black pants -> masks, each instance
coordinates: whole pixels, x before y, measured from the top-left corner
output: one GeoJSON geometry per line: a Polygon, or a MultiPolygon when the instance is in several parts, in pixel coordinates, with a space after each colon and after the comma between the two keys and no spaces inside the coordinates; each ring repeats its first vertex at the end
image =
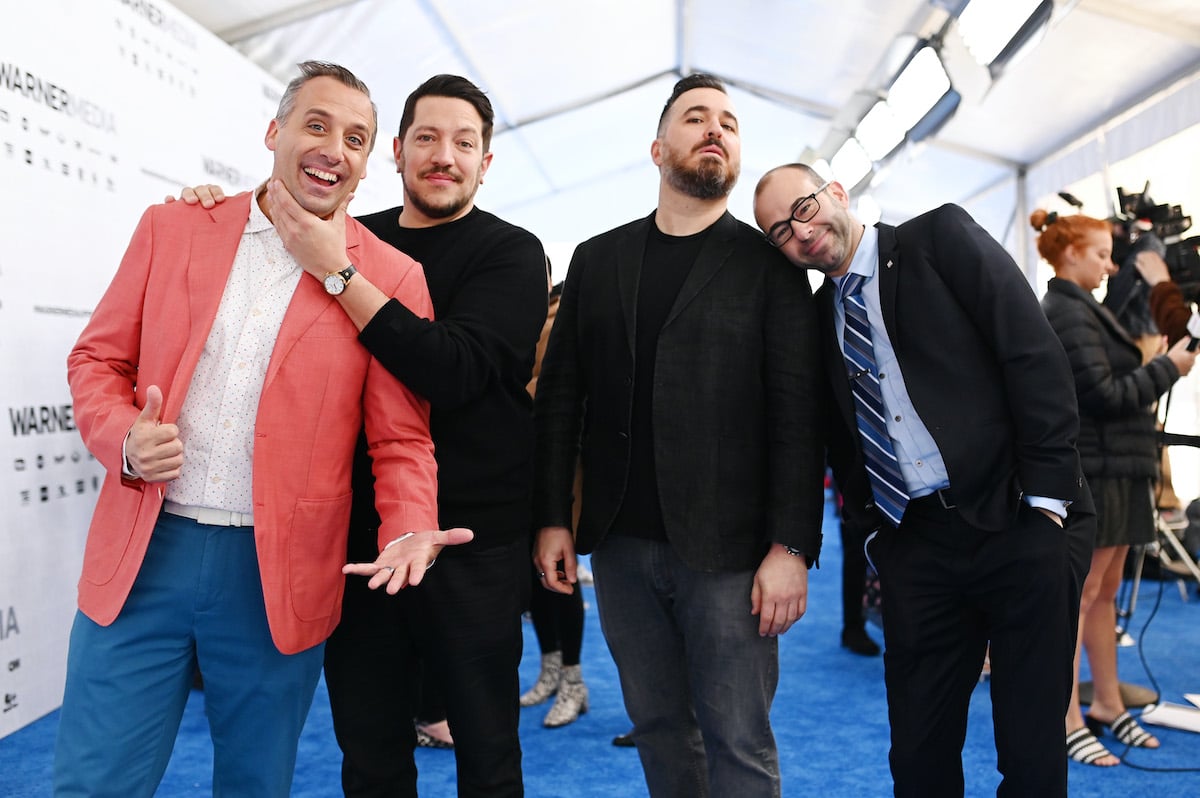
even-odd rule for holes
{"type": "Polygon", "coordinates": [[[842,524],[840,531],[843,552],[842,575],[842,606],[843,616],[842,631],[865,630],[864,600],[866,591],[866,575],[868,562],[864,549],[866,534],[862,531],[842,524]]]}
{"type": "Polygon", "coordinates": [[[965,794],[961,755],[966,733],[968,705],[990,640],[992,710],[999,770],[1003,777],[997,793],[1000,797],[1067,796],[1067,762],[1063,721],[1070,695],[1080,593],[1089,565],[1094,531],[1094,518],[1072,519],[1066,531],[1024,503],[1009,529],[992,534],[969,526],[954,509],[943,508],[936,495],[911,502],[898,529],[885,526],[869,544],[867,552],[880,574],[885,649],[885,676],[891,732],[890,762],[896,796],[907,798],[960,798],[965,794]]]}
{"type": "Polygon", "coordinates": [[[585,611],[581,585],[577,585],[572,594],[563,594],[548,590],[541,583],[536,568],[530,567],[531,587],[529,610],[541,654],[546,654],[555,651],[561,652],[561,665],[572,666],[580,664],[585,611]]]}
{"type": "MultiPolygon", "coordinates": [[[[523,538],[516,543],[474,552],[467,545],[444,551],[418,587],[405,589],[395,596],[366,588],[366,578],[348,576],[342,621],[326,645],[325,670],[335,734],[343,753],[342,780],[346,796],[412,798],[417,796],[414,721],[421,663],[434,675],[446,703],[446,716],[455,741],[458,793],[462,798],[508,798],[522,796],[518,669],[522,652],[521,614],[529,596],[529,541],[523,538]]],[[[357,536],[352,530],[351,559],[375,559],[374,532],[357,536]]]]}

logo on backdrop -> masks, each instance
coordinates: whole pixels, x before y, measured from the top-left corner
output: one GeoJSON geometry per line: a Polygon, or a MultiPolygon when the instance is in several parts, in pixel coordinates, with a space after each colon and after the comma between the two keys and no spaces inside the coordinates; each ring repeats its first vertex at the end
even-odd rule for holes
{"type": "Polygon", "coordinates": [[[9,407],[8,414],[13,439],[37,441],[40,451],[14,456],[11,469],[18,475],[15,486],[19,505],[23,507],[45,504],[99,492],[102,481],[94,456],[87,451],[78,435],[71,404],[9,407]]]}
{"type": "Polygon", "coordinates": [[[111,192],[116,190],[113,174],[118,160],[116,154],[105,150],[102,136],[116,136],[116,117],[113,112],[72,92],[54,81],[12,63],[0,63],[0,159],[111,192]]]}
{"type": "Polygon", "coordinates": [[[228,186],[239,186],[248,182],[245,176],[236,168],[204,155],[202,159],[205,174],[228,186]]]}
{"type": "Polygon", "coordinates": [[[135,15],[172,37],[179,43],[195,50],[197,43],[195,33],[187,28],[179,19],[170,18],[164,14],[161,8],[156,4],[147,0],[121,0],[122,4],[135,15]]]}
{"type": "Polygon", "coordinates": [[[7,408],[14,436],[41,435],[61,432],[75,432],[77,428],[74,421],[72,405],[68,404],[14,407],[7,408]]]}
{"type": "MultiPolygon", "coordinates": [[[[10,638],[20,634],[20,630],[15,607],[10,606],[5,609],[0,611],[0,642],[5,642],[10,638]]],[[[19,665],[19,660],[16,660],[17,664],[15,667],[10,663],[9,670],[15,670],[19,665]]]]}
{"type": "MultiPolygon", "coordinates": [[[[6,610],[0,610],[0,645],[20,636],[20,629],[17,619],[16,607],[9,606],[6,610]]],[[[5,690],[2,712],[7,713],[18,707],[18,695],[15,691],[10,693],[10,688],[5,690]]],[[[18,656],[7,659],[5,669],[7,673],[12,674],[19,670],[21,662],[18,656]]]]}
{"type": "Polygon", "coordinates": [[[177,18],[170,18],[154,3],[123,0],[123,4],[135,14],[133,19],[117,16],[115,20],[117,54],[127,65],[139,71],[142,77],[157,81],[160,87],[189,98],[196,98],[201,71],[197,64],[190,62],[186,51],[181,52],[180,45],[193,52],[197,49],[196,34],[177,18]],[[172,40],[164,41],[160,32],[165,33],[172,40]],[[143,22],[148,22],[152,27],[148,28],[143,22]]]}
{"type": "Polygon", "coordinates": [[[95,103],[70,92],[65,88],[11,63],[0,63],[0,86],[8,91],[21,94],[24,98],[76,119],[86,125],[108,133],[115,133],[115,117],[111,112],[95,103]]]}

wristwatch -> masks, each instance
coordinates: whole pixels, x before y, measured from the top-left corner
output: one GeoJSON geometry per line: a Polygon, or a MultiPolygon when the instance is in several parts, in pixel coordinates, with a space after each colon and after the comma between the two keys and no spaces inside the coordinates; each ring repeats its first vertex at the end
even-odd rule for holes
{"type": "Polygon", "coordinates": [[[351,263],[348,267],[340,271],[331,272],[324,277],[324,287],[327,293],[331,295],[339,295],[344,291],[351,277],[357,273],[356,267],[351,263]]]}

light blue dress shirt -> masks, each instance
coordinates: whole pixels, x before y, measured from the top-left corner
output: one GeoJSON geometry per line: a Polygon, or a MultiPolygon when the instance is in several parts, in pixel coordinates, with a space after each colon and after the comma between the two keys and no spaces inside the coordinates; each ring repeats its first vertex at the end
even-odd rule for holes
{"type": "MultiPolygon", "coordinates": [[[[876,270],[879,260],[878,230],[872,226],[865,228],[847,273],[863,275],[862,297],[866,306],[882,397],[887,414],[886,424],[910,498],[918,498],[950,486],[945,463],[936,443],[918,414],[908,393],[900,366],[883,321],[876,270]]],[[[1065,519],[1067,502],[1044,497],[1024,496],[1030,505],[1047,509],[1065,519]]],[[[839,346],[844,353],[845,314],[841,301],[834,300],[834,317],[839,346]]],[[[839,297],[843,277],[833,278],[839,297]]]]}

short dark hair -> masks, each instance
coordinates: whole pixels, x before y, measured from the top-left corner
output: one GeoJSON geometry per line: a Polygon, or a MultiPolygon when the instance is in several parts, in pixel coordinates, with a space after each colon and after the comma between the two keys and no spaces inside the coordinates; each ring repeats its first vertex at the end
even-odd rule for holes
{"type": "Polygon", "coordinates": [[[402,141],[414,121],[417,101],[427,96],[445,97],[464,100],[473,106],[482,120],[482,144],[484,153],[489,151],[494,124],[494,110],[485,93],[476,85],[466,78],[450,74],[439,74],[428,79],[415,89],[406,100],[399,128],[398,136],[402,141]]]}
{"type": "MultiPolygon", "coordinates": [[[[283,125],[294,109],[297,95],[304,84],[317,77],[331,77],[348,87],[362,93],[370,100],[370,92],[367,86],[349,70],[335,63],[311,60],[297,64],[301,74],[289,82],[280,100],[275,117],[277,122],[283,125]]],[[[368,152],[374,147],[378,125],[377,105],[371,100],[372,122],[368,152]]]]}
{"type": "Polygon", "coordinates": [[[725,84],[718,78],[708,74],[700,73],[695,73],[684,77],[676,83],[670,96],[666,102],[660,115],[658,126],[658,133],[661,134],[666,117],[674,102],[684,93],[691,90],[701,88],[708,88],[717,90],[728,95],[725,84]]]}

